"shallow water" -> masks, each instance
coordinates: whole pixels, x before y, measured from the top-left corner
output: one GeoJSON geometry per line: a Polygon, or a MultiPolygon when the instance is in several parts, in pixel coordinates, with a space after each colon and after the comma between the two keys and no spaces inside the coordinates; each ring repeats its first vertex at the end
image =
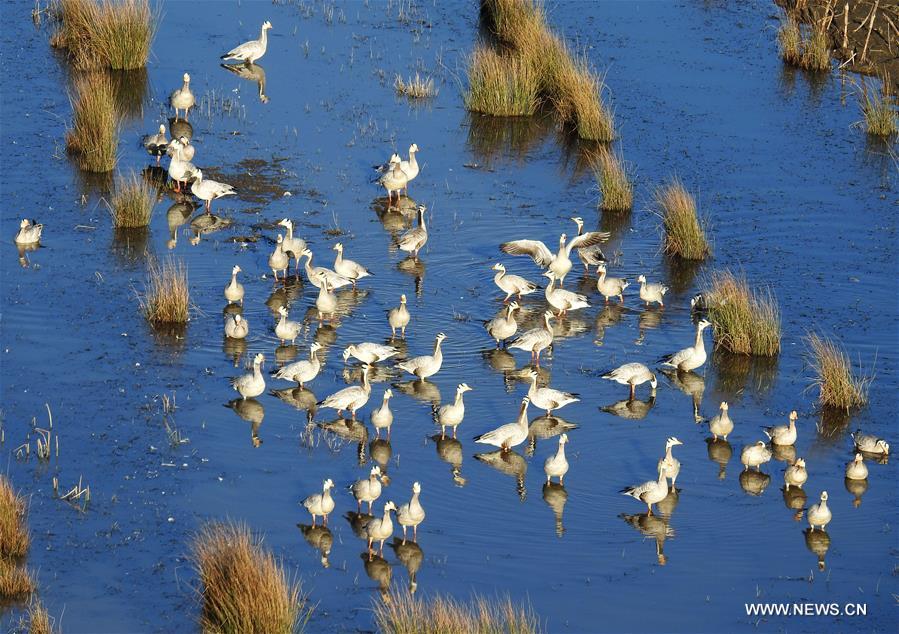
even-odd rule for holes
{"type": "MultiPolygon", "coordinates": [[[[164,631],[190,629],[198,614],[189,543],[202,521],[227,517],[246,521],[302,580],[317,608],[310,630],[371,630],[371,606],[387,582],[407,587],[418,552],[385,550],[386,564],[363,565],[364,546],[341,515],[354,507],[343,487],[380,462],[392,480],[381,500],[407,501],[413,480],[421,482],[428,516],[419,538],[417,593],[504,594],[530,601],[550,631],[888,630],[896,621],[896,461],[870,465],[868,488],[857,507],[842,478],[856,426],[896,442],[896,163],[852,125],[860,117],[851,89],[838,77],[814,78],[782,68],[774,47],[774,6],[762,1],[738,8],[719,3],[610,2],[554,5],[550,19],[607,74],[624,154],[636,172],[635,210],[624,217],[597,214],[595,184],[577,149],[545,121],[496,121],[466,114],[457,83],[479,28],[474,3],[362,4],[179,3],[166,5],[148,72],[127,94],[150,97],[123,127],[120,167],[140,169],[149,164],[138,139],[171,114],[163,102],[187,69],[202,104],[191,116],[198,165],[242,190],[212,208],[234,224],[191,245],[189,225],[170,195],[161,196],[149,232],[115,233],[102,200],[102,179],[82,177],[63,155],[69,71],[27,19],[32,4],[19,1],[4,34],[2,235],[11,237],[22,215],[46,223],[42,248],[29,254],[23,268],[10,241],[2,258],[3,469],[31,499],[29,566],[37,572],[42,600],[67,632],[164,631]],[[502,309],[489,266],[502,260],[511,271],[539,280],[532,262],[497,253],[500,241],[529,237],[553,243],[575,215],[612,234],[613,274],[662,280],[672,288],[665,311],[642,309],[632,286],[622,309],[595,304],[565,320],[544,371],[554,387],[580,393],[582,401],[557,412],[572,428],[565,490],[543,487],[542,461],[555,450],[557,438],[538,438],[499,463],[474,458],[488,449],[470,438],[514,417],[528,386],[515,375],[529,360],[520,352],[495,351],[480,322],[502,309]],[[266,369],[307,354],[312,340],[325,344],[326,366],[309,388],[319,400],[359,376],[339,354],[348,343],[389,338],[384,313],[405,292],[413,318],[401,355],[426,354],[439,330],[446,333],[444,369],[416,391],[389,363],[377,369],[371,404],[393,383],[395,424],[389,445],[306,432],[307,414],[292,404],[311,395],[284,391],[232,409],[229,381],[257,351],[267,355],[266,369]],[[651,361],[692,341],[689,299],[711,269],[741,269],[752,282],[770,286],[783,310],[783,353],[773,362],[712,355],[703,378],[681,386],[662,378],[652,408],[630,407],[631,420],[600,410],[627,398],[626,388],[598,379],[599,372],[628,360],[651,361]],[[278,219],[292,217],[321,264],[331,264],[335,240],[374,272],[355,294],[343,290],[340,325],[321,328],[311,319],[294,349],[277,346],[272,308],[287,300],[293,318],[302,320],[317,294],[310,284],[275,285],[266,266],[278,219]],[[760,438],[761,425],[780,424],[792,408],[800,412],[797,453],[808,461],[810,502],[826,488],[834,514],[823,572],[781,491],[784,462],[772,461],[763,470],[771,481],[740,474],[739,450],[760,438]],[[803,363],[804,336],[809,329],[837,335],[864,367],[876,369],[869,407],[846,418],[818,412],[803,363]],[[658,254],[658,221],[650,207],[652,188],[675,172],[695,191],[711,226],[716,255],[705,267],[674,266],[658,254]],[[409,194],[429,208],[430,241],[416,264],[391,246],[409,218],[385,213],[382,192],[369,183],[370,166],[416,141],[423,167],[409,194]],[[185,331],[159,334],[150,331],[137,309],[147,261],[171,253],[187,262],[196,314],[185,331]],[[679,495],[662,503],[663,518],[654,521],[618,489],[651,478],[668,436],[681,438],[679,495]],[[298,526],[310,523],[298,503],[327,476],[340,488],[327,569],[298,526]],[[217,54],[255,33],[264,18],[273,21],[262,104],[257,85],[220,69],[217,54]],[[763,618],[745,616],[744,602],[867,602],[867,618],[763,618]],[[251,331],[245,346],[222,341],[223,290],[232,264],[241,264],[251,331]],[[472,386],[458,443],[433,441],[432,403],[449,400],[462,380],[472,386]],[[61,454],[46,464],[16,458],[14,449],[46,421],[45,402],[51,406],[61,454]],[[709,417],[724,399],[737,425],[729,446],[706,443],[707,428],[694,424],[693,402],[709,417]],[[393,96],[393,75],[434,74],[441,93],[423,106],[393,96]],[[93,496],[84,513],[53,497],[52,476],[68,491],[82,476],[93,496]],[[188,443],[170,446],[159,397],[176,393],[175,426],[188,443]]],[[[529,323],[539,318],[543,303],[539,293],[524,301],[529,323]]],[[[15,606],[2,617],[11,627],[20,613],[15,606]]],[[[334,412],[320,411],[314,422],[334,421],[334,412]]]]}

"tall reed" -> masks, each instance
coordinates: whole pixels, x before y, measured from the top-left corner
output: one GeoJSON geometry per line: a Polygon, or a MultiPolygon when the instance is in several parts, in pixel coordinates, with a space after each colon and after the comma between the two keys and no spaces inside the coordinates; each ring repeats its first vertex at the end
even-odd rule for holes
{"type": "Polygon", "coordinates": [[[525,116],[534,114],[538,106],[538,78],[532,65],[515,54],[498,52],[484,45],[477,45],[469,60],[469,88],[464,100],[467,110],[498,116],[525,116]]]}
{"type": "Polygon", "coordinates": [[[848,410],[853,407],[864,406],[868,401],[868,390],[873,377],[853,372],[851,363],[844,349],[837,341],[810,332],[805,339],[809,352],[809,364],[814,373],[811,385],[818,388],[820,403],[825,406],[848,410]]]}
{"type": "Polygon", "coordinates": [[[148,226],[151,218],[156,198],[156,190],[145,180],[132,170],[129,176],[120,176],[116,179],[114,192],[109,207],[115,228],[135,228],[148,226]]]}
{"type": "Polygon", "coordinates": [[[27,509],[26,500],[16,493],[9,479],[4,475],[0,474],[0,557],[7,558],[20,558],[26,554],[30,545],[30,537],[25,518],[27,509]]]}
{"type": "Polygon", "coordinates": [[[775,298],[769,291],[755,291],[750,289],[745,279],[726,270],[713,274],[709,283],[703,292],[707,302],[709,316],[713,324],[715,346],[733,353],[769,357],[780,353],[781,325],[779,311],[775,298]]]}
{"type": "Polygon", "coordinates": [[[68,56],[75,68],[84,70],[103,69],[127,70],[146,67],[156,27],[157,17],[151,9],[148,0],[55,0],[54,13],[59,19],[59,26],[50,43],[57,47],[66,49],[68,56]]]}
{"type": "Polygon", "coordinates": [[[189,321],[190,299],[187,270],[183,263],[168,259],[161,266],[157,263],[150,263],[147,277],[145,294],[140,298],[141,308],[148,321],[157,324],[182,324],[189,321]]]}
{"type": "Polygon", "coordinates": [[[676,177],[668,185],[658,188],[655,193],[656,202],[660,209],[664,228],[663,249],[669,255],[676,256],[689,260],[702,260],[711,254],[711,248],[707,240],[703,224],[698,217],[695,200],[676,177]]]}
{"type": "Polygon", "coordinates": [[[601,196],[600,207],[603,211],[618,212],[628,211],[632,208],[633,200],[633,187],[626,167],[621,157],[606,147],[600,147],[591,161],[593,165],[595,176],[601,196]]]}
{"type": "Polygon", "coordinates": [[[115,167],[118,155],[118,135],[120,122],[116,109],[113,83],[106,73],[85,73],[75,80],[71,102],[73,110],[73,123],[66,136],[66,146],[82,170],[90,172],[109,172],[115,167]]]}
{"type": "Polygon", "coordinates": [[[868,133],[875,136],[886,137],[896,134],[899,129],[899,114],[891,88],[891,82],[889,76],[881,78],[881,89],[877,90],[862,79],[858,93],[860,106],[864,119],[866,129],[868,133]]]}

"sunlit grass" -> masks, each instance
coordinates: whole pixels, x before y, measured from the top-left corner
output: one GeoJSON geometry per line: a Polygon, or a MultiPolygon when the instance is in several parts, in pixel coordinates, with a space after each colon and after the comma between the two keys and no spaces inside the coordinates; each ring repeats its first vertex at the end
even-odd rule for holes
{"type": "Polygon", "coordinates": [[[715,346],[733,353],[760,356],[774,356],[780,352],[781,326],[779,311],[775,298],[770,292],[751,290],[744,278],[736,275],[729,271],[713,273],[709,284],[703,293],[707,300],[709,318],[713,323],[715,346]]]}
{"type": "Polygon", "coordinates": [[[27,552],[30,545],[30,537],[25,519],[27,508],[25,499],[16,493],[9,479],[4,475],[0,475],[0,557],[7,558],[16,557],[23,557],[27,552]]]}
{"type": "Polygon", "coordinates": [[[466,108],[472,111],[498,116],[519,116],[534,115],[538,106],[538,79],[533,67],[519,56],[508,53],[500,53],[487,46],[478,45],[470,56],[468,73],[469,87],[465,99],[466,108]]]}
{"type": "Polygon", "coordinates": [[[819,389],[819,401],[822,405],[847,410],[853,407],[862,406],[868,402],[868,389],[873,377],[853,372],[848,356],[840,344],[831,339],[810,332],[806,339],[809,352],[809,364],[814,374],[812,386],[819,389]]]}
{"type": "Polygon", "coordinates": [[[133,171],[127,177],[121,176],[116,179],[114,191],[109,205],[114,227],[119,228],[131,228],[146,227],[150,222],[156,198],[156,192],[153,187],[133,171]]]}
{"type": "Polygon", "coordinates": [[[601,195],[600,208],[605,211],[619,212],[631,210],[633,202],[633,187],[626,167],[621,157],[606,147],[600,147],[592,159],[596,181],[601,195]]]}
{"type": "Polygon", "coordinates": [[[32,575],[26,568],[7,558],[0,557],[0,598],[15,600],[21,600],[27,598],[36,589],[36,584],[32,575]]]}
{"type": "Polygon", "coordinates": [[[881,79],[881,90],[874,89],[862,79],[859,91],[859,100],[867,132],[872,135],[884,137],[889,137],[899,131],[899,115],[890,86],[891,82],[888,76],[881,79]]]}
{"type": "Polygon", "coordinates": [[[688,192],[680,181],[675,178],[668,184],[655,190],[655,198],[660,210],[664,228],[663,249],[669,255],[676,256],[689,260],[702,260],[711,254],[711,248],[708,242],[703,225],[698,216],[694,197],[688,192]]]}
{"type": "Polygon", "coordinates": [[[53,11],[59,21],[58,29],[51,38],[51,45],[66,49],[69,59],[77,69],[132,69],[144,67],[147,63],[158,17],[151,10],[148,0],[56,0],[53,11]]]}
{"type": "Polygon", "coordinates": [[[190,298],[187,270],[183,263],[168,260],[161,266],[156,263],[150,263],[147,277],[145,294],[140,298],[141,306],[143,313],[149,322],[159,324],[185,323],[189,320],[190,298]]]}
{"type": "Polygon", "coordinates": [[[401,75],[396,75],[394,83],[394,88],[397,94],[413,99],[423,99],[435,97],[438,91],[435,86],[433,78],[429,77],[421,77],[417,72],[414,76],[405,81],[401,75]]]}
{"type": "Polygon", "coordinates": [[[830,38],[823,24],[819,22],[808,27],[806,34],[794,14],[787,13],[782,19],[777,34],[777,38],[780,55],[784,62],[793,66],[807,70],[816,71],[825,71],[830,69],[830,38]]]}
{"type": "Polygon", "coordinates": [[[116,166],[118,152],[119,119],[116,109],[113,83],[106,73],[87,73],[75,79],[74,92],[71,98],[73,113],[73,123],[66,135],[66,149],[74,156],[81,170],[91,172],[109,172],[116,166]]]}
{"type": "Polygon", "coordinates": [[[53,623],[49,613],[39,600],[32,602],[28,609],[28,634],[54,634],[53,623]]]}

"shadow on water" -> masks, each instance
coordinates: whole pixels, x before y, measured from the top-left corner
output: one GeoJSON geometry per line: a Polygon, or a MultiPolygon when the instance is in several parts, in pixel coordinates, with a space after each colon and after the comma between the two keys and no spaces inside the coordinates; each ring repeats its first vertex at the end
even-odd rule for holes
{"type": "Polygon", "coordinates": [[[250,424],[250,441],[253,447],[260,447],[263,441],[259,434],[259,430],[263,422],[265,414],[265,410],[262,404],[254,398],[235,398],[224,405],[231,409],[243,420],[250,424]]]}
{"type": "Polygon", "coordinates": [[[707,445],[707,453],[709,460],[719,465],[718,479],[723,481],[726,477],[726,468],[733,455],[733,447],[728,441],[721,438],[715,439],[712,437],[707,437],[705,441],[707,445]]]}
{"type": "Polygon", "coordinates": [[[496,117],[474,113],[468,113],[467,118],[468,128],[467,147],[480,167],[491,169],[498,163],[512,161],[523,164],[529,154],[542,144],[556,127],[551,117],[537,115],[529,117],[496,117]]]}
{"type": "Polygon", "coordinates": [[[716,348],[711,354],[711,364],[714,369],[715,382],[714,387],[715,391],[728,395],[728,398],[738,398],[747,390],[755,396],[763,396],[767,394],[773,389],[777,375],[779,358],[735,354],[716,348]]]}
{"type": "Polygon", "coordinates": [[[622,514],[618,516],[644,536],[655,541],[656,549],[656,554],[659,565],[666,565],[667,561],[667,557],[664,553],[664,541],[675,536],[675,531],[670,527],[668,518],[657,515],[650,515],[647,513],[640,514],[622,514]]]}
{"type": "Polygon", "coordinates": [[[154,342],[159,346],[172,353],[180,354],[186,350],[188,324],[170,323],[162,323],[149,326],[154,342]]]}
{"type": "Polygon", "coordinates": [[[440,460],[450,465],[451,469],[451,474],[454,484],[460,487],[464,486],[467,482],[461,473],[461,469],[464,456],[462,443],[458,439],[437,434],[429,437],[435,444],[435,449],[440,460]]]}
{"type": "Polygon", "coordinates": [[[678,257],[667,256],[661,259],[671,292],[674,296],[678,297],[692,292],[695,287],[695,280],[697,275],[703,267],[704,262],[696,260],[688,260],[678,257]]]}
{"type": "Polygon", "coordinates": [[[114,229],[112,236],[111,251],[122,265],[132,266],[146,262],[149,257],[155,258],[155,251],[150,240],[151,232],[149,227],[139,227],[135,228],[120,228],[114,229]]]}
{"type": "Polygon", "coordinates": [[[311,547],[319,552],[321,565],[326,569],[330,568],[329,556],[333,545],[334,539],[332,532],[328,527],[320,525],[314,525],[298,524],[297,526],[300,530],[304,539],[311,547]]]}

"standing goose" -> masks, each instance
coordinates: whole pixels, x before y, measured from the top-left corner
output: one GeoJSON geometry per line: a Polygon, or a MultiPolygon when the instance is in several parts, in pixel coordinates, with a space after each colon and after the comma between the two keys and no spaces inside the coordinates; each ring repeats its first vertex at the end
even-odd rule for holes
{"type": "Polygon", "coordinates": [[[845,477],[850,480],[865,480],[868,476],[868,470],[864,462],[863,455],[860,453],[856,453],[854,460],[846,464],[845,477]]]}
{"type": "Polygon", "coordinates": [[[546,475],[546,483],[550,485],[552,477],[558,477],[560,486],[563,484],[563,480],[569,469],[569,464],[565,455],[565,446],[568,441],[567,433],[562,433],[559,438],[557,453],[547,458],[544,463],[544,471],[546,475]]]}
{"type": "MultiPolygon", "coordinates": [[[[400,155],[396,152],[392,153],[387,163],[372,166],[378,174],[383,174],[393,169],[395,164],[400,164],[402,161],[400,155]]],[[[373,178],[371,182],[378,182],[382,177],[378,176],[373,178]]]]}
{"type": "Polygon", "coordinates": [[[397,364],[397,367],[421,379],[429,377],[437,373],[440,369],[442,365],[443,357],[441,346],[446,337],[443,332],[436,334],[433,353],[430,355],[419,356],[397,364]]]}
{"type": "Polygon", "coordinates": [[[373,518],[366,524],[365,529],[368,541],[369,561],[372,560],[374,552],[372,548],[374,541],[379,541],[379,556],[383,556],[383,547],[384,541],[393,536],[394,528],[390,513],[396,510],[396,506],[392,501],[388,501],[384,506],[384,513],[382,518],[373,518]]]}
{"type": "Polygon", "coordinates": [[[232,269],[232,274],[230,283],[224,288],[224,296],[229,303],[239,303],[243,306],[244,291],[244,287],[241,283],[237,282],[237,274],[242,271],[239,265],[235,265],[232,269]]]}
{"type": "Polygon", "coordinates": [[[180,193],[182,183],[186,184],[189,179],[193,177],[198,168],[186,158],[183,151],[184,147],[179,141],[173,140],[169,145],[166,151],[171,158],[171,160],[167,171],[169,176],[175,183],[175,191],[180,193]]]}
{"type": "Polygon", "coordinates": [[[809,507],[807,514],[807,518],[810,526],[813,531],[818,527],[823,531],[832,518],[832,514],[827,504],[828,494],[826,491],[822,491],[820,498],[820,502],[809,507]]]}
{"type": "Polygon", "coordinates": [[[750,467],[756,467],[757,470],[760,470],[760,465],[769,462],[772,456],[772,452],[763,441],[759,441],[755,444],[746,446],[741,450],[741,462],[744,466],[744,471],[750,467]]]}
{"type": "Polygon", "coordinates": [[[323,278],[323,283],[319,288],[319,292],[315,304],[319,314],[319,322],[325,320],[325,315],[329,315],[329,319],[333,321],[335,317],[338,306],[338,300],[335,294],[332,292],[327,278],[323,278]]]}
{"type": "Polygon", "coordinates": [[[464,393],[473,389],[465,383],[461,383],[457,387],[455,399],[453,403],[440,406],[436,411],[436,421],[441,427],[441,439],[445,437],[445,433],[446,427],[451,427],[453,431],[452,437],[456,438],[457,427],[464,420],[465,408],[463,398],[464,393]]]}
{"type": "Polygon", "coordinates": [[[355,289],[357,280],[373,275],[369,270],[352,260],[344,259],[343,254],[343,244],[338,242],[332,247],[337,253],[334,264],[334,271],[338,274],[350,279],[355,289]]]}
{"type": "Polygon", "coordinates": [[[675,437],[669,437],[666,442],[666,454],[659,460],[658,467],[666,472],[666,477],[671,479],[671,488],[674,489],[676,480],[680,470],[680,463],[678,459],[673,456],[672,449],[675,446],[684,444],[680,440],[675,437]]]}
{"type": "Polygon", "coordinates": [[[890,448],[888,442],[873,435],[864,434],[859,430],[857,430],[850,435],[853,439],[856,451],[879,455],[888,455],[890,448]]]}
{"type": "Polygon", "coordinates": [[[404,192],[408,197],[408,183],[415,179],[419,173],[419,166],[417,160],[416,154],[419,150],[418,145],[414,143],[408,148],[409,159],[404,161],[400,161],[400,167],[407,177],[406,185],[404,188],[404,192]]]}
{"type": "Polygon", "coordinates": [[[159,165],[162,156],[166,154],[169,142],[166,133],[166,128],[164,124],[160,124],[158,134],[145,135],[142,141],[144,147],[148,154],[156,158],[156,164],[159,165]]]}
{"type": "Polygon", "coordinates": [[[392,396],[392,390],[388,388],[384,392],[381,406],[375,409],[371,413],[371,422],[376,431],[377,438],[380,438],[380,433],[381,429],[387,429],[387,439],[389,442],[394,417],[389,405],[389,401],[392,396]]]}
{"type": "Polygon", "coordinates": [[[312,381],[320,372],[321,364],[316,353],[323,347],[315,341],[311,346],[309,359],[294,362],[281,368],[274,374],[274,378],[288,380],[297,382],[302,389],[305,383],[312,381]]]}
{"type": "Polygon", "coordinates": [[[794,409],[789,416],[789,425],[784,425],[767,427],[763,427],[764,433],[769,437],[774,445],[787,446],[792,445],[796,442],[797,436],[796,422],[798,415],[794,409]]]}
{"type": "Polygon", "coordinates": [[[33,220],[26,219],[22,219],[20,223],[20,228],[15,237],[15,243],[18,245],[27,245],[36,244],[40,241],[43,225],[37,223],[33,220]]]}
{"type": "Polygon", "coordinates": [[[733,431],[734,425],[733,421],[730,419],[728,411],[729,409],[728,403],[721,402],[719,413],[709,421],[710,430],[716,442],[720,435],[726,441],[729,434],[733,431]]]}
{"type": "Polygon", "coordinates": [[[343,351],[343,356],[345,363],[351,357],[355,358],[363,363],[374,364],[392,357],[399,353],[398,349],[394,347],[370,342],[365,342],[358,344],[351,344],[343,351]]]}
{"type": "Polygon", "coordinates": [[[259,353],[254,356],[252,372],[243,375],[232,379],[231,384],[232,388],[240,394],[243,400],[261,395],[265,389],[265,381],[260,369],[264,359],[264,355],[259,353]]]}
{"type": "Polygon", "coordinates": [[[474,440],[479,443],[492,445],[498,447],[505,452],[527,440],[529,428],[527,412],[529,403],[528,397],[524,397],[521,402],[518,418],[515,422],[506,424],[499,427],[484,434],[474,437],[474,440]]]}
{"type": "Polygon", "coordinates": [[[669,288],[661,283],[647,283],[645,275],[638,275],[637,281],[640,285],[639,297],[648,306],[652,303],[657,303],[664,309],[664,303],[663,299],[669,288]]]}
{"type": "Polygon", "coordinates": [[[803,458],[798,458],[785,470],[784,477],[785,487],[789,490],[791,486],[794,487],[801,488],[808,478],[805,462],[803,458]]]}
{"type": "Polygon", "coordinates": [[[392,330],[391,341],[395,338],[397,328],[401,328],[401,336],[405,340],[405,332],[411,318],[410,314],[407,307],[407,299],[405,293],[400,296],[400,305],[396,307],[392,308],[388,311],[388,322],[392,330]]]}
{"type": "Polygon", "coordinates": [[[195,146],[191,144],[187,136],[181,135],[180,137],[174,138],[169,142],[169,146],[175,145],[179,149],[182,160],[190,161],[194,158],[196,150],[195,146]]]}
{"type": "Polygon", "coordinates": [[[195,97],[190,88],[190,75],[184,72],[183,79],[183,83],[182,87],[174,91],[170,97],[170,104],[175,110],[175,119],[178,119],[180,110],[184,110],[186,121],[188,118],[188,112],[196,103],[195,97]]]}
{"type": "Polygon", "coordinates": [[[485,327],[489,335],[496,341],[497,347],[503,342],[516,334],[518,327],[517,321],[514,318],[513,313],[520,308],[519,304],[514,301],[507,306],[505,316],[498,316],[485,323],[485,327]]]}
{"type": "Polygon", "coordinates": [[[654,396],[657,386],[657,380],[655,375],[648,367],[641,363],[635,362],[630,362],[622,365],[602,375],[602,378],[614,381],[621,384],[629,385],[630,389],[630,400],[634,400],[636,386],[640,385],[648,381],[651,387],[651,395],[654,396]]]}
{"type": "Polygon", "coordinates": [[[277,224],[286,228],[286,234],[282,248],[289,256],[295,260],[295,270],[298,273],[302,253],[306,247],[306,242],[302,238],[294,237],[294,224],[290,219],[284,218],[277,224]]]}
{"type": "Polygon", "coordinates": [[[226,337],[233,339],[244,339],[248,335],[249,323],[239,314],[234,315],[227,315],[225,319],[225,324],[224,329],[226,337]]]}
{"type": "Polygon", "coordinates": [[[547,271],[543,275],[549,278],[550,281],[545,290],[545,297],[548,303],[559,311],[557,316],[561,317],[569,310],[574,310],[589,307],[586,296],[579,294],[560,288],[554,288],[556,277],[552,271],[547,271]]]}
{"type": "Polygon", "coordinates": [[[302,324],[288,319],[288,311],[286,307],[282,306],[277,309],[280,317],[275,327],[274,331],[282,345],[289,340],[293,345],[300,333],[302,328],[302,324]]]}
{"type": "Polygon", "coordinates": [[[572,267],[570,253],[572,249],[596,245],[608,239],[610,234],[606,232],[587,232],[574,238],[566,244],[567,237],[564,233],[560,236],[558,251],[554,255],[542,241],[532,240],[517,240],[500,244],[500,251],[512,255],[528,255],[538,266],[548,269],[553,272],[560,281],[560,285],[564,285],[564,279],[572,267]]]}
{"type": "Polygon", "coordinates": [[[387,172],[382,175],[378,180],[379,184],[384,187],[388,194],[388,209],[392,202],[393,193],[396,192],[398,204],[402,191],[407,187],[409,179],[408,176],[403,170],[399,161],[391,162],[391,165],[387,172]]]}
{"type": "Polygon", "coordinates": [[[605,263],[600,263],[597,267],[598,278],[597,281],[597,289],[604,298],[607,305],[610,297],[618,297],[621,304],[623,304],[623,292],[630,285],[626,278],[608,277],[605,263]]]}
{"type": "Polygon", "coordinates": [[[398,241],[398,246],[400,250],[412,253],[413,257],[417,260],[420,249],[424,247],[428,240],[428,233],[424,217],[427,208],[423,205],[417,206],[418,221],[418,225],[403,234],[398,241]]]}
{"type": "Polygon", "coordinates": [[[259,39],[246,42],[234,48],[219,58],[226,61],[233,60],[241,61],[247,64],[252,64],[256,61],[264,56],[267,48],[267,31],[272,28],[271,22],[265,21],[262,25],[259,39]]]}
{"type": "MultiPolygon", "coordinates": [[[[585,268],[585,272],[588,272],[590,266],[596,266],[606,261],[606,259],[599,245],[592,245],[594,246],[582,247],[577,249],[578,256],[585,268]]],[[[578,236],[583,235],[583,219],[579,217],[573,217],[572,219],[576,224],[578,228],[578,236]]]]}
{"type": "Polygon", "coordinates": [[[315,526],[317,517],[322,516],[325,527],[328,522],[328,517],[335,507],[335,503],[330,492],[334,485],[332,479],[327,479],[323,482],[322,493],[312,494],[303,500],[302,504],[310,514],[312,516],[313,526],[315,526]]]}
{"type": "Polygon", "coordinates": [[[553,410],[560,409],[569,404],[579,401],[578,395],[573,393],[569,393],[547,387],[542,387],[538,388],[537,384],[538,380],[538,373],[534,370],[527,372],[530,379],[530,386],[527,395],[531,403],[537,407],[546,410],[546,415],[550,416],[553,410]]]}
{"type": "Polygon", "coordinates": [[[357,410],[363,407],[368,402],[371,392],[371,386],[369,382],[369,376],[370,366],[364,364],[362,374],[362,383],[359,387],[354,385],[342,389],[335,393],[329,396],[318,404],[321,407],[336,409],[338,416],[342,416],[342,412],[347,409],[351,411],[352,420],[355,421],[357,410]]]}
{"type": "Polygon", "coordinates": [[[552,311],[545,311],[543,318],[543,322],[542,326],[526,331],[511,343],[509,347],[524,350],[531,352],[531,358],[539,367],[540,356],[541,352],[552,344],[554,335],[550,321],[553,316],[552,311]]]}
{"type": "Polygon", "coordinates": [[[493,279],[495,283],[506,295],[504,302],[508,302],[512,295],[517,295],[520,300],[522,296],[535,292],[538,288],[537,285],[520,276],[506,273],[506,269],[504,265],[500,263],[493,264],[492,269],[497,272],[493,279]]]}
{"type": "Polygon", "coordinates": [[[397,513],[397,519],[403,530],[403,543],[405,543],[407,530],[410,525],[413,529],[413,541],[417,542],[417,526],[423,522],[425,518],[425,511],[420,503],[420,497],[421,487],[419,482],[414,482],[412,489],[413,493],[409,503],[401,505],[397,513]]]}
{"type": "Polygon", "coordinates": [[[673,354],[662,358],[660,363],[664,367],[669,367],[684,371],[693,370],[701,366],[705,363],[707,356],[704,345],[703,336],[703,331],[712,324],[707,320],[703,319],[698,322],[695,337],[694,345],[683,349],[673,354]]]}
{"type": "Polygon", "coordinates": [[[300,254],[306,258],[305,269],[308,279],[315,287],[321,288],[323,279],[327,280],[331,289],[335,290],[352,283],[352,281],[330,269],[323,267],[315,267],[312,265],[313,257],[312,251],[307,247],[300,254]]]}
{"type": "Polygon", "coordinates": [[[664,500],[667,496],[669,491],[667,484],[666,470],[664,466],[660,466],[658,480],[647,481],[640,485],[623,489],[620,492],[643,502],[647,505],[648,511],[647,515],[652,516],[652,505],[664,500]]]}
{"type": "Polygon", "coordinates": [[[213,200],[223,197],[237,194],[231,185],[208,179],[204,180],[202,170],[198,169],[194,173],[195,179],[191,186],[191,192],[200,199],[204,201],[207,213],[211,213],[211,205],[213,200]]]}
{"type": "Polygon", "coordinates": [[[276,282],[278,279],[278,271],[282,271],[284,279],[286,280],[286,276],[289,265],[289,256],[283,251],[283,236],[278,233],[275,250],[273,252],[270,256],[268,262],[269,266],[273,272],[274,277],[276,282]]]}
{"type": "Polygon", "coordinates": [[[362,504],[366,502],[369,504],[369,514],[371,513],[373,502],[377,500],[381,493],[382,489],[380,467],[374,466],[371,470],[368,478],[358,480],[348,487],[357,502],[357,511],[361,513],[362,504]]]}

